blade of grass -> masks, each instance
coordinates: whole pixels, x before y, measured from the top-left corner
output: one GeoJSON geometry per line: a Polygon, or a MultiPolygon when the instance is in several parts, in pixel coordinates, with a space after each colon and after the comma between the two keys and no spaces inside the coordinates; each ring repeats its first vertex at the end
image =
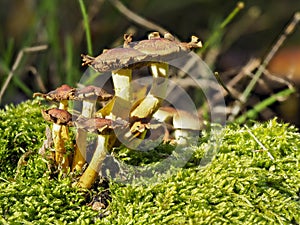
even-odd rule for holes
{"type": "Polygon", "coordinates": [[[282,98],[283,97],[285,98],[289,96],[294,93],[297,90],[288,88],[275,94],[274,94],[268,98],[254,106],[254,108],[248,111],[239,117],[234,121],[237,123],[242,123],[246,121],[248,119],[255,119],[260,112],[277,101],[278,98],[282,98]]]}
{"type": "Polygon", "coordinates": [[[219,37],[223,35],[223,31],[224,29],[233,19],[240,11],[240,10],[244,8],[244,3],[239,1],[233,11],[229,14],[217,28],[218,29],[215,29],[213,33],[209,38],[204,44],[202,48],[198,51],[201,53],[205,52],[206,49],[215,43],[217,43],[215,42],[221,38],[219,37]]]}
{"type": "Polygon", "coordinates": [[[70,85],[71,86],[73,86],[74,82],[73,66],[73,44],[72,39],[70,35],[68,35],[65,40],[66,44],[66,83],[70,85]]]}
{"type": "Polygon", "coordinates": [[[19,88],[21,89],[23,93],[24,93],[30,98],[32,97],[33,93],[33,91],[20,79],[16,76],[15,75],[12,79],[13,83],[19,88]]]}
{"type": "Polygon", "coordinates": [[[12,60],[13,55],[13,51],[15,42],[13,38],[9,38],[7,46],[3,55],[4,59],[3,60],[6,65],[9,65],[12,60]]]}
{"type": "Polygon", "coordinates": [[[84,4],[83,0],[79,0],[80,7],[83,18],[83,24],[85,29],[86,37],[88,52],[89,55],[93,55],[92,46],[91,36],[89,22],[87,13],[86,8],[84,4]]]}

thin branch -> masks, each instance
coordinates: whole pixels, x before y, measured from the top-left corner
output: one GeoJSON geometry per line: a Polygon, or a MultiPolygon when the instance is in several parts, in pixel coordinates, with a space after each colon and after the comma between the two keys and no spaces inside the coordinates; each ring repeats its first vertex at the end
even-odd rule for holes
{"type": "Polygon", "coordinates": [[[6,80],[1,89],[0,94],[0,103],[1,103],[4,93],[7,88],[9,83],[12,78],[14,73],[18,67],[23,57],[24,53],[28,53],[42,51],[47,49],[49,47],[46,45],[39,45],[41,46],[27,47],[23,48],[18,54],[16,59],[13,65],[11,70],[10,71],[6,80]]]}
{"type": "Polygon", "coordinates": [[[120,1],[118,0],[107,0],[117,9],[126,17],[130,20],[150,30],[157,31],[163,34],[166,33],[168,33],[168,31],[162,27],[140,16],[129,9],[120,1]]]}
{"type": "Polygon", "coordinates": [[[232,113],[229,118],[229,121],[233,121],[234,119],[239,113],[242,107],[242,103],[243,105],[247,100],[250,94],[260,77],[266,69],[266,68],[270,61],[281,46],[288,36],[289,35],[295,30],[295,28],[300,20],[300,12],[296,12],[294,15],[292,20],[285,29],[283,33],[276,42],[271,49],[260,66],[259,67],[253,78],[248,85],[242,95],[239,102],[233,107],[232,113]]]}
{"type": "Polygon", "coordinates": [[[37,70],[34,66],[29,66],[28,70],[33,74],[36,80],[39,90],[41,90],[41,92],[45,93],[47,90],[45,86],[41,77],[41,76],[37,70]]]}

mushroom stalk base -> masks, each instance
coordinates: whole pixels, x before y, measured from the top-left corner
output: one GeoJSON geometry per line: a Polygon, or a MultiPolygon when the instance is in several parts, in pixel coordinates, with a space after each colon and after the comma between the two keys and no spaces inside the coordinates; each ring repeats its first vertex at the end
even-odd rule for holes
{"type": "Polygon", "coordinates": [[[79,181],[79,185],[80,187],[89,189],[92,186],[96,179],[99,175],[99,171],[106,156],[108,148],[110,137],[110,135],[98,135],[97,141],[97,145],[93,156],[91,161],[89,165],[81,177],[79,181]]]}
{"type": "MultiPolygon", "coordinates": [[[[87,140],[87,132],[82,129],[79,128],[77,132],[76,141],[77,145],[75,146],[74,157],[73,159],[71,171],[81,171],[82,168],[85,163],[86,154],[87,140]]],[[[96,101],[92,100],[84,100],[82,106],[82,116],[89,118],[91,118],[95,110],[95,107],[96,101]]]]}
{"type": "Polygon", "coordinates": [[[86,150],[87,142],[87,132],[82,129],[79,128],[77,132],[75,149],[74,154],[71,171],[81,171],[83,166],[85,163],[86,150]]]}

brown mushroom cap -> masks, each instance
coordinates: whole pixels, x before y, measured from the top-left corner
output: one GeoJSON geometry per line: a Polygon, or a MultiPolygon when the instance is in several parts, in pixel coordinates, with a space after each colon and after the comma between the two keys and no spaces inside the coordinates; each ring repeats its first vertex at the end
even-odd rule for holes
{"type": "Polygon", "coordinates": [[[68,111],[56,108],[51,108],[53,109],[43,110],[42,111],[42,115],[45,120],[49,122],[51,122],[60,125],[71,125],[72,123],[72,116],[68,111]]]}
{"type": "Polygon", "coordinates": [[[147,59],[147,55],[134,49],[130,48],[115,48],[106,51],[94,58],[90,56],[84,55],[80,55],[82,56],[83,64],[81,65],[89,65],[97,71],[100,72],[107,72],[124,68],[126,68],[133,64],[138,63],[142,61],[147,59]]]}
{"type": "Polygon", "coordinates": [[[181,56],[180,52],[181,53],[182,53],[179,46],[174,42],[167,39],[161,38],[157,38],[155,39],[145,40],[134,43],[133,48],[151,57],[149,60],[154,61],[167,61],[181,56]]]}
{"type": "Polygon", "coordinates": [[[89,132],[98,133],[110,132],[111,131],[117,127],[127,126],[127,122],[122,120],[118,120],[114,121],[110,119],[102,118],[91,118],[79,117],[75,122],[76,127],[79,128],[83,129],[89,132]]]}
{"type": "Polygon", "coordinates": [[[193,48],[197,48],[201,47],[201,42],[198,42],[198,39],[194,36],[192,37],[192,41],[188,43],[175,41],[174,37],[170,34],[166,34],[164,38],[161,38],[157,32],[154,32],[149,35],[149,40],[144,40],[137,42],[131,43],[131,47],[141,52],[150,56],[152,61],[166,61],[174,59],[182,56],[188,52],[193,48]]]}
{"type": "Polygon", "coordinates": [[[87,86],[83,88],[79,89],[77,89],[74,95],[74,99],[77,100],[93,99],[97,99],[96,98],[101,101],[105,101],[109,100],[114,96],[108,93],[103,89],[99,87],[94,86],[90,85],[92,86],[87,86]]]}
{"type": "Polygon", "coordinates": [[[38,93],[34,93],[33,97],[41,96],[42,97],[48,100],[53,101],[57,101],[70,100],[74,98],[75,89],[65,84],[56,89],[47,93],[48,94],[38,93]]]}

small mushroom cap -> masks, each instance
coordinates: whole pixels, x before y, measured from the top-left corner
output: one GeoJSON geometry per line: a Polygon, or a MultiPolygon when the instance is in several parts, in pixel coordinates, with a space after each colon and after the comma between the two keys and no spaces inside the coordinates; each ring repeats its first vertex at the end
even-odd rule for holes
{"type": "Polygon", "coordinates": [[[43,110],[42,111],[42,115],[45,120],[49,122],[51,122],[60,125],[71,125],[72,123],[72,116],[68,111],[56,108],[51,108],[53,109],[43,110]]]}
{"type": "Polygon", "coordinates": [[[75,89],[65,84],[56,89],[47,93],[48,94],[38,93],[34,93],[33,97],[41,96],[42,97],[48,100],[53,101],[53,100],[55,101],[72,100],[74,97],[75,89]]]}
{"type": "Polygon", "coordinates": [[[94,86],[90,85],[92,86],[87,86],[83,88],[79,89],[76,90],[74,97],[75,100],[95,99],[96,98],[100,100],[101,101],[105,101],[109,100],[114,96],[108,93],[102,88],[94,86]]]}
{"type": "Polygon", "coordinates": [[[163,121],[167,123],[172,123],[174,129],[183,129],[196,130],[200,130],[201,127],[200,120],[198,117],[186,111],[182,110],[177,110],[171,107],[160,107],[154,115],[154,117],[160,121],[163,121]]]}
{"type": "Polygon", "coordinates": [[[176,109],[175,109],[171,107],[161,107],[154,113],[153,117],[162,122],[171,123],[172,123],[173,116],[177,113],[176,109]]]}
{"type": "Polygon", "coordinates": [[[177,112],[178,113],[174,114],[173,121],[173,125],[175,129],[181,129],[196,130],[200,130],[201,126],[200,125],[200,119],[196,116],[186,111],[182,110],[177,110],[177,112]]]}
{"type": "Polygon", "coordinates": [[[164,36],[164,38],[170,40],[171,41],[175,41],[175,37],[171,34],[169,33],[165,33],[164,36]]]}
{"type": "Polygon", "coordinates": [[[116,48],[105,51],[101,54],[95,58],[86,55],[82,55],[83,65],[89,65],[94,69],[99,72],[107,72],[124,68],[127,68],[134,64],[138,63],[147,59],[147,55],[134,49],[130,48],[116,48]]]}
{"type": "Polygon", "coordinates": [[[159,32],[151,32],[148,36],[148,38],[149,40],[154,39],[160,38],[160,36],[159,32]]]}

